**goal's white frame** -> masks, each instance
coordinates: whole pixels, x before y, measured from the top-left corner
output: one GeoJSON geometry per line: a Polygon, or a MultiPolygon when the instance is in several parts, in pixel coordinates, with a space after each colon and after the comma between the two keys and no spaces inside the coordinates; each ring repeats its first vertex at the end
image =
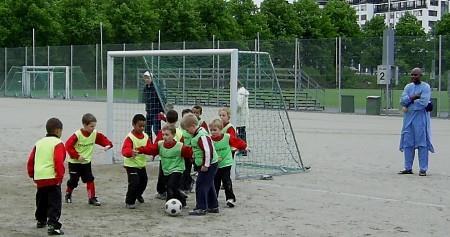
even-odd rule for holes
{"type": "Polygon", "coordinates": [[[70,76],[69,72],[70,70],[70,66],[22,66],[22,94],[25,96],[31,96],[31,74],[46,73],[50,74],[48,79],[49,81],[49,98],[53,99],[54,97],[54,70],[57,69],[64,69],[65,73],[65,98],[70,100],[70,76]]]}
{"type": "MultiPolygon", "coordinates": [[[[239,49],[192,49],[190,50],[146,50],[124,51],[108,51],[107,54],[107,125],[106,135],[112,139],[114,133],[113,129],[114,121],[113,105],[114,101],[114,58],[154,56],[206,56],[221,55],[230,56],[230,109],[232,114],[237,114],[237,91],[238,71],[239,49]]],[[[109,150],[107,153],[107,160],[114,164],[113,150],[109,150]]],[[[231,116],[231,122],[236,123],[236,116],[231,116]]]]}

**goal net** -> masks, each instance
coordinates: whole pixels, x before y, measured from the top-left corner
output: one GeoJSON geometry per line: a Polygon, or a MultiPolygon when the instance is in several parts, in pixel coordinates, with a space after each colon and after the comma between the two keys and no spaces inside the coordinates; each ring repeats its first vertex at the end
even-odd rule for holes
{"type": "MultiPolygon", "coordinates": [[[[107,72],[107,134],[115,143],[114,149],[108,153],[111,162],[122,162],[122,158],[120,153],[123,140],[128,133],[132,129],[131,120],[135,114],[140,113],[146,115],[146,106],[143,102],[145,82],[143,78],[144,71],[150,71],[153,75],[154,99],[147,107],[153,114],[173,108],[178,112],[180,121],[182,110],[198,105],[203,107],[202,119],[208,123],[218,117],[219,108],[229,107],[231,111],[231,123],[236,126],[241,126],[246,124],[238,124],[238,105],[237,98],[238,82],[249,91],[248,104],[250,108],[246,130],[246,141],[251,151],[245,156],[239,153],[235,160],[236,178],[258,177],[262,175],[276,175],[304,171],[304,169],[299,150],[286,109],[285,101],[269,55],[265,53],[246,52],[235,49],[199,49],[195,50],[122,51],[108,51],[107,72]]],[[[155,139],[155,125],[145,128],[155,139]]],[[[158,120],[154,123],[159,124],[158,116],[151,118],[158,120]]]]}

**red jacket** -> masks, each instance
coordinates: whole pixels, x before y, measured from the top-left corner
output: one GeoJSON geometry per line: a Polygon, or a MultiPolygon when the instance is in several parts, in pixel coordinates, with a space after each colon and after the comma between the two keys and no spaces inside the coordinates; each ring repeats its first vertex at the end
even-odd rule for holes
{"type": "MultiPolygon", "coordinates": [[[[65,146],[70,157],[74,159],[78,159],[80,157],[78,153],[75,149],[75,144],[77,143],[78,139],[75,133],[73,133],[66,142],[65,146]]],[[[112,142],[105,136],[101,133],[97,132],[95,143],[95,144],[99,145],[103,147],[109,146],[113,146],[112,142]]],[[[86,137],[90,136],[90,133],[87,132],[82,129],[81,128],[82,135],[86,137]]]]}
{"type": "MultiPolygon", "coordinates": [[[[56,177],[52,179],[35,180],[37,187],[38,188],[49,186],[60,185],[62,183],[65,171],[64,162],[66,155],[66,150],[63,143],[59,143],[59,144],[55,146],[53,157],[54,162],[54,166],[56,177]]],[[[33,147],[33,148],[29,156],[27,164],[27,168],[28,174],[30,178],[34,178],[34,171],[35,157],[36,147],[33,147]]],[[[49,136],[53,136],[51,135],[46,135],[49,136]]]]}
{"type": "MultiPolygon", "coordinates": [[[[226,133],[230,134],[230,137],[237,137],[235,129],[232,125],[231,127],[228,128],[226,132],[226,133]]],[[[228,124],[224,124],[224,127],[229,124],[227,123],[228,124]]]]}
{"type": "MultiPolygon", "coordinates": [[[[159,155],[159,148],[158,143],[153,143],[155,144],[147,144],[147,146],[138,149],[139,153],[150,155],[154,156],[159,155]]],[[[191,147],[183,145],[181,151],[181,155],[183,158],[190,159],[193,157],[193,152],[191,147]]],[[[175,140],[168,142],[164,142],[163,145],[166,149],[169,149],[175,146],[176,145],[176,141],[175,140]]]]}
{"type": "MultiPolygon", "coordinates": [[[[133,157],[133,151],[134,149],[132,140],[127,136],[124,141],[123,143],[121,152],[123,156],[129,158],[133,157]]],[[[143,139],[144,138],[144,134],[142,133],[138,133],[133,130],[132,133],[135,137],[139,139],[143,139]]],[[[146,147],[152,145],[151,139],[149,136],[146,147]]]]}
{"type": "Polygon", "coordinates": [[[208,125],[204,120],[200,125],[200,127],[203,127],[209,134],[209,129],[208,125]]]}

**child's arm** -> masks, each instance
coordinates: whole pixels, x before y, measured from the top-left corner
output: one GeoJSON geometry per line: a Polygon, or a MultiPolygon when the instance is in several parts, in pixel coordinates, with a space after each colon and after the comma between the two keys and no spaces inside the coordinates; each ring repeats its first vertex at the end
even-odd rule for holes
{"type": "Polygon", "coordinates": [[[156,144],[160,141],[164,139],[163,138],[162,130],[158,131],[158,132],[156,136],[155,141],[152,143],[156,144]]]}
{"type": "Polygon", "coordinates": [[[35,157],[36,147],[34,147],[29,155],[29,157],[27,163],[27,167],[28,175],[30,178],[34,178],[34,167],[35,157]]]}
{"type": "Polygon", "coordinates": [[[121,152],[124,157],[129,158],[134,158],[135,154],[135,152],[133,148],[133,144],[132,140],[128,137],[124,140],[121,152]]]}
{"type": "Polygon", "coordinates": [[[227,129],[226,133],[230,134],[230,137],[237,137],[236,132],[233,126],[232,128],[231,126],[227,129]]]}
{"type": "Polygon", "coordinates": [[[183,144],[181,151],[181,156],[186,159],[192,159],[193,157],[193,151],[191,147],[184,145],[183,144]]]}
{"type": "Polygon", "coordinates": [[[229,142],[230,146],[236,148],[238,150],[245,150],[247,149],[247,145],[246,142],[241,139],[236,137],[231,137],[230,135],[230,139],[229,142]]]}
{"type": "Polygon", "coordinates": [[[64,162],[66,155],[66,150],[63,143],[60,143],[55,147],[53,156],[54,160],[54,164],[55,174],[56,174],[55,178],[58,182],[59,186],[62,183],[64,176],[65,171],[64,162]]]}
{"type": "Polygon", "coordinates": [[[203,158],[202,164],[202,168],[205,167],[206,169],[206,170],[204,169],[201,171],[206,171],[208,170],[207,169],[210,165],[210,161],[212,160],[214,153],[214,149],[212,141],[210,137],[208,136],[201,136],[199,140],[198,139],[198,144],[200,148],[203,152],[203,155],[202,160],[203,158]]]}
{"type": "Polygon", "coordinates": [[[75,145],[78,140],[77,135],[76,137],[75,133],[71,135],[65,144],[65,147],[70,158],[77,159],[78,159],[81,157],[75,149],[75,145]]]}
{"type": "Polygon", "coordinates": [[[98,132],[97,133],[95,142],[96,144],[101,146],[107,148],[106,150],[112,148],[113,146],[112,142],[104,135],[102,133],[98,132]]]}
{"type": "Polygon", "coordinates": [[[137,150],[140,154],[144,154],[148,155],[155,156],[159,154],[159,148],[157,143],[153,144],[151,142],[149,138],[145,147],[141,147],[137,148],[137,150]]]}
{"type": "Polygon", "coordinates": [[[207,132],[209,133],[209,128],[206,122],[204,120],[200,126],[204,128],[206,131],[207,132]]]}

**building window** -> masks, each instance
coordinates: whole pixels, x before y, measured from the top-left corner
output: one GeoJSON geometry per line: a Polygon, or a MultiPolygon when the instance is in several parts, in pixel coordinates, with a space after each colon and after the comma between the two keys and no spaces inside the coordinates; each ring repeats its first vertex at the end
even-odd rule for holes
{"type": "Polygon", "coordinates": [[[431,10],[429,10],[429,16],[437,16],[437,11],[431,10]]]}
{"type": "Polygon", "coordinates": [[[366,5],[361,5],[360,7],[360,11],[366,11],[366,5]]]}
{"type": "Polygon", "coordinates": [[[361,15],[361,21],[365,21],[367,19],[367,15],[361,15]]]}
{"type": "Polygon", "coordinates": [[[428,25],[429,25],[430,28],[433,28],[436,22],[437,21],[429,21],[428,25]]]}
{"type": "Polygon", "coordinates": [[[434,6],[438,6],[438,0],[430,0],[430,5],[434,6]]]}

